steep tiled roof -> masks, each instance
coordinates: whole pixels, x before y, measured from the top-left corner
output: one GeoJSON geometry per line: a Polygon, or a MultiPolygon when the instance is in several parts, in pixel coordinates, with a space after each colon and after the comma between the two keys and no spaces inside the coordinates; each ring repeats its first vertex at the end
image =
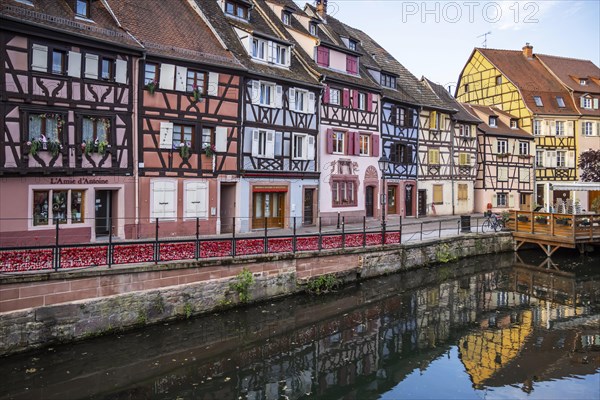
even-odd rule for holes
{"type": "Polygon", "coordinates": [[[76,17],[73,9],[63,0],[31,0],[33,7],[11,0],[0,0],[0,16],[9,19],[57,31],[80,36],[91,39],[132,48],[141,49],[141,46],[122,29],[104,6],[101,1],[91,1],[90,12],[91,20],[76,17]]]}
{"type": "Polygon", "coordinates": [[[247,22],[239,19],[226,16],[217,1],[207,0],[194,0],[203,14],[218,33],[220,37],[235,57],[247,68],[249,72],[268,77],[285,79],[312,85],[318,85],[317,78],[309,73],[296,57],[291,57],[291,64],[289,68],[278,67],[263,63],[253,61],[239,39],[233,28],[237,28],[251,33],[255,32],[262,35],[293,43],[293,39],[286,30],[283,24],[263,0],[253,0],[254,7],[250,13],[250,18],[247,22]],[[263,15],[267,16],[269,22],[263,15]]]}
{"type": "Polygon", "coordinates": [[[426,78],[424,79],[432,89],[436,95],[446,103],[453,106],[452,107],[458,111],[452,116],[455,120],[463,122],[476,123],[482,122],[479,118],[472,114],[468,111],[441,85],[437,84],[426,78]]]}
{"type": "Polygon", "coordinates": [[[541,63],[536,57],[526,58],[521,51],[489,49],[485,48],[474,49],[483,55],[507,77],[510,81],[518,87],[522,95],[523,100],[529,109],[535,114],[570,115],[577,115],[578,113],[567,90],[562,85],[541,63]],[[559,108],[555,97],[563,97],[565,103],[565,107],[559,108]],[[534,96],[538,96],[542,99],[543,106],[537,106],[534,100],[534,96]]]}
{"type": "Polygon", "coordinates": [[[199,15],[184,1],[146,0],[134,3],[117,0],[106,0],[122,25],[126,29],[142,43],[147,50],[148,54],[182,59],[235,68],[241,68],[241,65],[231,52],[227,51],[199,15]],[[185,32],[181,32],[184,26],[185,32]]]}
{"type": "Polygon", "coordinates": [[[600,68],[593,63],[592,61],[547,55],[539,54],[534,55],[566,86],[575,92],[600,94],[600,68]],[[580,78],[588,78],[587,85],[581,85],[580,83],[580,78]]]}
{"type": "Polygon", "coordinates": [[[507,123],[512,117],[511,115],[501,110],[496,107],[492,107],[465,103],[460,104],[470,113],[477,116],[482,122],[478,125],[478,129],[490,136],[502,136],[533,140],[533,136],[521,128],[511,128],[507,123]],[[497,127],[492,127],[488,124],[490,116],[497,116],[497,127]]]}

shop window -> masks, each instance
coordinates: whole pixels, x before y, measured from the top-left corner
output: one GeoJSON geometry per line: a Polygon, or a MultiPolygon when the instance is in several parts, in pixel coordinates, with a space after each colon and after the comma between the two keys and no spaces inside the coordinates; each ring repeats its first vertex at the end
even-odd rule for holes
{"type": "Polygon", "coordinates": [[[33,207],[32,212],[33,226],[48,226],[51,219],[52,224],[60,223],[58,224],[76,224],[85,222],[85,190],[35,190],[33,193],[33,207]]]}

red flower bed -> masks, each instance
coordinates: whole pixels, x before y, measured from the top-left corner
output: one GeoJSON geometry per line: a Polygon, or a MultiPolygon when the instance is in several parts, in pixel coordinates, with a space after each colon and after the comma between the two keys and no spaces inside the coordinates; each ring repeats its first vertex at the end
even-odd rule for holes
{"type": "Polygon", "coordinates": [[[260,254],[264,253],[264,239],[241,239],[236,241],[236,255],[243,255],[260,254]]]}
{"type": "Polygon", "coordinates": [[[166,261],[195,259],[195,242],[185,242],[183,243],[164,243],[160,244],[160,261],[166,261]]]}
{"type": "Polygon", "coordinates": [[[342,246],[342,237],[341,235],[338,235],[334,236],[326,236],[322,238],[322,248],[324,249],[328,249],[341,248],[342,246]]]}
{"type": "Polygon", "coordinates": [[[152,261],[153,259],[153,244],[141,244],[139,245],[115,245],[113,249],[113,264],[119,264],[136,263],[152,261]]]}
{"type": "Polygon", "coordinates": [[[381,245],[382,239],[382,234],[380,233],[369,233],[367,234],[366,235],[366,242],[367,246],[370,246],[381,245]]]}
{"type": "Polygon", "coordinates": [[[0,272],[16,272],[36,270],[52,269],[53,249],[44,249],[42,250],[14,250],[0,251],[0,272]]]}
{"type": "Polygon", "coordinates": [[[318,236],[314,236],[316,237],[307,237],[297,238],[296,245],[297,251],[305,251],[318,250],[318,236]]]}
{"type": "Polygon", "coordinates": [[[268,247],[269,253],[294,252],[293,251],[293,238],[280,238],[276,239],[268,239],[268,247]]]}
{"type": "Polygon", "coordinates": [[[385,238],[386,244],[399,244],[400,242],[400,233],[398,232],[389,232],[391,233],[386,233],[385,238]]]}
{"type": "Polygon", "coordinates": [[[209,241],[205,242],[200,242],[200,258],[222,257],[231,256],[231,241],[209,241]]]}
{"type": "Polygon", "coordinates": [[[65,248],[61,249],[60,258],[60,268],[76,268],[92,266],[107,265],[107,256],[108,246],[102,246],[100,247],[87,247],[65,248]]]}
{"type": "Polygon", "coordinates": [[[362,233],[358,234],[347,234],[345,237],[345,247],[361,247],[363,244],[363,237],[362,233]]]}

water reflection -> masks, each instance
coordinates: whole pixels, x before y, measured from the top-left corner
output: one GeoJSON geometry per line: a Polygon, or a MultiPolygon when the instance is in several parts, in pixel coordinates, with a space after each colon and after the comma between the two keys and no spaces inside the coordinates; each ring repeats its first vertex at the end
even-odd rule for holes
{"type": "Polygon", "coordinates": [[[539,260],[514,260],[512,254],[464,261],[456,264],[373,280],[326,297],[297,297],[256,307],[148,329],[127,335],[115,336],[4,359],[0,366],[0,376],[7,378],[0,387],[0,397],[20,399],[50,398],[167,399],[181,398],[206,399],[280,399],[321,398],[325,399],[418,398],[481,398],[484,390],[487,398],[501,397],[508,398],[558,395],[568,388],[569,398],[597,398],[600,381],[600,342],[598,304],[600,271],[591,269],[600,259],[576,260],[577,270],[569,260],[559,260],[558,265],[540,264],[539,260]],[[553,380],[559,380],[561,388],[552,388],[553,380]]]}

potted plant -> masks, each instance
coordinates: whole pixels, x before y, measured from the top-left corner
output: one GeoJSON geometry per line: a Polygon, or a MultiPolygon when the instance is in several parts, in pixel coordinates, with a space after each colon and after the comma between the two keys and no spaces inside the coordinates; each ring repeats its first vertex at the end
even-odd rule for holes
{"type": "Polygon", "coordinates": [[[63,147],[59,140],[56,139],[49,142],[48,143],[48,150],[51,152],[52,156],[56,156],[60,153],[63,148],[63,147]]]}
{"type": "Polygon", "coordinates": [[[156,80],[152,80],[146,84],[146,88],[152,96],[154,94],[157,87],[158,87],[158,83],[156,80]]]}
{"type": "Polygon", "coordinates": [[[34,139],[32,140],[27,142],[26,145],[26,151],[30,154],[34,156],[38,153],[42,146],[41,141],[38,139],[34,139]]]}
{"type": "Polygon", "coordinates": [[[205,145],[203,149],[207,157],[211,157],[215,154],[216,150],[214,145],[205,144],[205,145]]]}
{"type": "Polygon", "coordinates": [[[192,94],[194,101],[199,101],[201,98],[202,93],[201,92],[199,87],[195,84],[194,83],[192,90],[192,94]]]}
{"type": "Polygon", "coordinates": [[[99,154],[104,155],[110,148],[110,144],[105,140],[100,140],[99,142],[98,140],[97,146],[99,154]]]}
{"type": "Polygon", "coordinates": [[[547,224],[548,222],[548,217],[546,216],[539,216],[539,215],[535,217],[535,222],[539,224],[547,224]]]}
{"type": "Polygon", "coordinates": [[[187,159],[190,157],[191,151],[191,143],[189,142],[181,142],[179,146],[179,151],[180,155],[183,159],[187,159]]]}

